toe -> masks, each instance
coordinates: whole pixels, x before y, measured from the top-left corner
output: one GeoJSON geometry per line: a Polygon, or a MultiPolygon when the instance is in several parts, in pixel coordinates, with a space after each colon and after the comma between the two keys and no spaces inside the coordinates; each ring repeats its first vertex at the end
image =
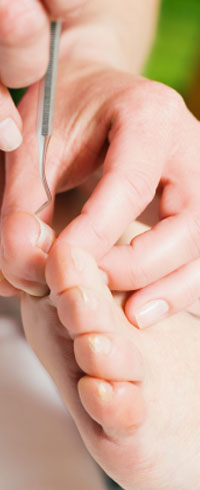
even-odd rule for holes
{"type": "Polygon", "coordinates": [[[18,211],[13,213],[3,220],[2,228],[1,247],[1,261],[3,274],[14,287],[18,288],[37,296],[44,295],[48,290],[45,279],[45,266],[48,253],[55,239],[55,235],[52,229],[35,216],[30,214],[18,211]]]}
{"type": "Polygon", "coordinates": [[[112,439],[117,439],[121,437],[132,435],[135,430],[144,422],[145,416],[145,406],[140,387],[130,382],[114,382],[110,383],[104,380],[102,380],[86,376],[81,378],[78,384],[79,395],[83,406],[88,413],[97,423],[101,425],[106,435],[112,439]]]}
{"type": "Polygon", "coordinates": [[[63,292],[57,299],[56,304],[59,317],[63,325],[68,329],[72,338],[85,333],[94,332],[112,332],[118,323],[118,316],[112,303],[101,294],[93,289],[89,289],[81,286],[78,286],[63,292]]]}
{"type": "Polygon", "coordinates": [[[108,289],[102,281],[102,274],[99,270],[93,257],[84,250],[76,246],[71,246],[63,240],[58,238],[49,256],[46,269],[46,277],[49,287],[53,294],[58,296],[65,291],[77,286],[102,292],[106,297],[111,296],[108,289]]]}
{"type": "Polygon", "coordinates": [[[107,334],[100,334],[95,333],[78,336],[74,342],[74,350],[77,363],[84,372],[92,376],[104,379],[120,381],[141,381],[143,378],[143,365],[142,358],[132,339],[127,336],[123,336],[115,332],[107,334]]]}

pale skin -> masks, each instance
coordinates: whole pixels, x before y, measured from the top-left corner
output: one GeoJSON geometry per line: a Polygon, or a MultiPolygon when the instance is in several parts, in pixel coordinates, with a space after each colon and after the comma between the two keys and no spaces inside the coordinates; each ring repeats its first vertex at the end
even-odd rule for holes
{"type": "Polygon", "coordinates": [[[95,60],[103,55],[104,62],[115,66],[127,69],[128,65],[132,71],[133,65],[132,59],[134,59],[134,69],[140,70],[146,56],[154,27],[155,21],[155,12],[159,0],[148,0],[144,4],[135,0],[126,0],[126,8],[124,9],[121,2],[116,0],[21,0],[1,0],[0,5],[0,149],[7,151],[13,151],[21,145],[23,137],[23,118],[15,106],[6,87],[13,88],[28,87],[42,78],[46,71],[49,57],[50,19],[61,19],[63,23],[63,31],[67,31],[69,40],[66,55],[67,64],[72,54],[76,58],[76,43],[80,44],[83,33],[86,44],[83,54],[87,55],[87,42],[91,44],[94,36],[94,47],[97,43],[94,53],[95,60]],[[136,48],[136,39],[140,41],[140,54],[136,48]],[[98,45],[97,38],[101,39],[101,54],[98,45]],[[131,18],[136,19],[135,24],[130,22],[131,18]],[[81,31],[81,37],[77,31],[81,31]]]}
{"type": "MultiPolygon", "coordinates": [[[[52,377],[77,426],[88,449],[104,470],[126,490],[187,490],[191,488],[199,489],[200,445],[200,392],[199,369],[200,341],[199,317],[200,313],[199,305],[191,312],[181,313],[154,326],[144,330],[138,330],[129,323],[123,311],[123,294],[112,296],[93,257],[82,249],[68,244],[63,239],[51,252],[47,263],[46,276],[51,292],[50,296],[42,299],[22,295],[22,313],[25,331],[27,338],[38,357],[52,377]]],[[[62,213],[58,220],[63,223],[63,208],[70,210],[74,207],[74,214],[78,212],[78,199],[82,200],[83,194],[76,191],[74,197],[70,194],[62,205],[62,213]]],[[[129,234],[136,234],[148,228],[140,223],[134,223],[127,231],[124,242],[129,238],[129,234]]]]}
{"type": "MultiPolygon", "coordinates": [[[[64,230],[61,238],[72,244],[82,243],[83,248],[93,255],[107,275],[110,289],[136,291],[128,300],[126,311],[129,321],[142,328],[184,309],[199,297],[200,289],[199,245],[200,125],[187,109],[181,97],[172,90],[160,84],[146,80],[138,76],[152,38],[157,15],[158,3],[150,1],[144,4],[131,2],[125,12],[121,2],[106,3],[89,3],[74,17],[71,26],[63,32],[54,135],[50,144],[47,162],[47,177],[54,196],[59,192],[76,186],[104,161],[103,177],[77,219],[64,230]],[[152,199],[159,186],[160,202],[158,223],[148,233],[142,234],[125,247],[113,247],[130,222],[141,213],[152,199]],[[130,22],[130,18],[134,19],[134,27],[130,22]],[[147,15],[147,5],[151,15],[147,15]],[[123,286],[121,282],[123,268],[123,286]]],[[[16,152],[8,154],[6,165],[6,183],[2,210],[1,239],[1,268],[3,275],[12,286],[38,296],[45,294],[46,288],[44,272],[47,255],[55,237],[50,228],[54,203],[40,217],[46,223],[40,236],[41,226],[32,214],[44,202],[45,197],[37,171],[37,150],[35,134],[35,123],[38,89],[37,84],[28,91],[18,109],[24,121],[24,144],[16,152]]],[[[2,294],[9,294],[7,282],[3,279],[1,283],[2,294]]]]}

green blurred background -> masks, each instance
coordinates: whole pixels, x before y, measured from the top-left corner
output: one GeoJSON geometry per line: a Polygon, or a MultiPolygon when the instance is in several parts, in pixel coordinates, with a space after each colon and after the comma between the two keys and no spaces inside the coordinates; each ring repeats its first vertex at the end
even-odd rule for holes
{"type": "MultiPolygon", "coordinates": [[[[200,0],[162,0],[156,39],[146,67],[144,71],[144,75],[151,79],[160,81],[172,87],[182,94],[191,110],[199,117],[200,115],[200,0]]],[[[17,104],[23,94],[23,90],[15,90],[11,92],[17,104]]]]}
{"type": "Polygon", "coordinates": [[[182,94],[192,111],[198,116],[200,115],[200,0],[162,0],[161,7],[160,16],[155,43],[144,73],[148,78],[162,82],[172,87],[182,94]]]}
{"type": "MultiPolygon", "coordinates": [[[[172,87],[182,94],[185,99],[187,104],[194,114],[199,118],[200,116],[200,0],[162,0],[156,39],[146,67],[144,71],[144,75],[149,78],[155,80],[160,81],[172,87]]],[[[19,90],[17,91],[11,91],[16,102],[19,100],[23,92],[19,90]]],[[[108,484],[110,488],[119,488],[115,483],[109,480],[108,484]]]]}

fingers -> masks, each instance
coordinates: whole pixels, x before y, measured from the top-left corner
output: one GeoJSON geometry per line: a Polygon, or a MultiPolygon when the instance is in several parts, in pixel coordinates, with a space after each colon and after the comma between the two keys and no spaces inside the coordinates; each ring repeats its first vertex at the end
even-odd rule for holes
{"type": "MultiPolygon", "coordinates": [[[[41,295],[47,291],[45,280],[44,272],[47,255],[55,239],[55,234],[44,222],[44,224],[33,215],[36,211],[46,199],[42,185],[39,178],[38,167],[35,163],[38,159],[37,148],[37,143],[35,133],[35,123],[34,114],[31,113],[30,108],[35,108],[37,101],[38,88],[35,86],[28,91],[20,104],[20,110],[26,122],[24,132],[24,144],[16,151],[8,156],[5,167],[6,173],[6,183],[4,191],[4,196],[2,208],[1,231],[1,265],[2,271],[7,280],[12,283],[14,287],[19,288],[34,294],[41,295]]],[[[50,224],[53,207],[53,203],[40,217],[45,221],[50,224]]],[[[53,185],[50,184],[53,193],[53,185]]]]}
{"type": "Polygon", "coordinates": [[[27,86],[38,80],[42,77],[46,70],[48,62],[49,32],[49,22],[47,13],[42,3],[38,0],[19,0],[8,0],[5,2],[0,2],[0,76],[2,82],[7,86],[15,88],[27,86]]]}
{"type": "Polygon", "coordinates": [[[198,230],[194,220],[194,223],[187,212],[180,215],[162,220],[151,229],[137,236],[131,241],[131,245],[116,246],[101,260],[100,267],[106,272],[109,279],[109,285],[112,290],[134,290],[145,287],[184,265],[190,260],[198,257],[199,253],[198,246],[196,246],[198,230]],[[193,239],[196,233],[196,240],[193,239]]]}
{"type": "Polygon", "coordinates": [[[136,325],[140,328],[148,327],[155,323],[190,306],[198,300],[200,296],[200,259],[197,259],[165,277],[141,290],[133,295],[131,295],[126,304],[125,311],[130,322],[136,325]]]}
{"type": "Polygon", "coordinates": [[[0,83],[0,149],[6,152],[9,152],[14,150],[20,146],[22,142],[22,123],[21,118],[9,93],[7,89],[0,83]]]}
{"type": "Polygon", "coordinates": [[[43,0],[43,2],[47,8],[50,13],[54,16],[64,18],[69,18],[72,14],[73,16],[75,15],[79,12],[80,8],[84,7],[87,3],[87,0],[43,0]]]}
{"type": "MultiPolygon", "coordinates": [[[[157,106],[157,101],[149,107],[150,101],[146,99],[142,87],[140,94],[133,84],[133,88],[127,90],[126,95],[116,97],[115,105],[111,103],[104,116],[112,125],[109,135],[109,141],[110,145],[105,160],[103,177],[86,203],[80,216],[73,221],[61,235],[61,239],[73,244],[81,243],[83,247],[93,254],[98,261],[112,246],[116,242],[128,225],[147,205],[152,199],[161,176],[164,163],[168,157],[170,142],[169,141],[171,132],[170,119],[165,118],[157,106]],[[163,144],[157,145],[159,134],[163,144]],[[155,121],[152,127],[152,120],[155,121]]],[[[154,95],[150,89],[151,99],[154,95]]]]}
{"type": "Polygon", "coordinates": [[[141,389],[137,386],[131,383],[115,382],[110,383],[97,379],[86,376],[81,378],[78,384],[78,388],[81,401],[85,409],[94,420],[103,427],[105,434],[110,438],[115,440],[126,435],[132,435],[135,430],[144,421],[145,413],[144,402],[142,396],[141,389]]]}
{"type": "MultiPolygon", "coordinates": [[[[0,296],[3,296],[8,297],[16,295],[19,292],[12,286],[11,286],[2,273],[1,269],[0,267],[0,296]]],[[[3,157],[3,153],[0,153],[0,209],[1,209],[3,197],[5,180],[5,173],[3,157]]],[[[0,237],[1,239],[1,235],[0,233],[0,237]]],[[[0,266],[1,267],[1,263],[0,266]]]]}
{"type": "Polygon", "coordinates": [[[37,296],[42,296],[47,294],[48,290],[45,279],[45,266],[48,253],[55,239],[55,235],[54,231],[35,216],[24,213],[18,212],[12,213],[2,226],[3,233],[1,239],[1,263],[2,271],[8,281],[15,287],[37,296]],[[31,257],[34,256],[34,265],[31,257]]]}

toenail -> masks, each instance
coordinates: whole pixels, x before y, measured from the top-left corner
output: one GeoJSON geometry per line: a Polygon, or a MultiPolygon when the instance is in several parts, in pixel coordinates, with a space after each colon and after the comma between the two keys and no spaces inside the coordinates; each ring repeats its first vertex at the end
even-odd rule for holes
{"type": "Polygon", "coordinates": [[[91,290],[80,287],[78,289],[81,294],[81,296],[85,304],[88,306],[90,310],[95,311],[97,307],[98,303],[97,298],[94,292],[91,290]]]}
{"type": "Polygon", "coordinates": [[[154,300],[149,302],[140,309],[135,311],[134,314],[139,328],[144,328],[149,326],[159,321],[163,318],[165,317],[169,310],[169,306],[167,302],[163,300],[159,299],[160,300],[154,300]]]}
{"type": "Polygon", "coordinates": [[[72,248],[71,253],[71,254],[75,268],[80,272],[84,270],[86,262],[85,255],[83,250],[76,247],[77,248],[72,248]]]}
{"type": "Polygon", "coordinates": [[[114,392],[112,387],[110,383],[103,381],[101,381],[98,386],[98,390],[100,398],[104,401],[108,401],[108,402],[112,400],[114,392]]]}
{"type": "Polygon", "coordinates": [[[42,221],[35,215],[34,216],[35,220],[37,221],[40,227],[40,231],[39,238],[37,241],[36,246],[40,248],[41,250],[47,254],[48,254],[53,245],[55,241],[55,234],[53,230],[42,221]]]}
{"type": "Polygon", "coordinates": [[[97,354],[100,353],[105,354],[109,354],[111,350],[111,340],[106,337],[102,335],[90,335],[88,338],[89,345],[92,351],[97,354]]]}

